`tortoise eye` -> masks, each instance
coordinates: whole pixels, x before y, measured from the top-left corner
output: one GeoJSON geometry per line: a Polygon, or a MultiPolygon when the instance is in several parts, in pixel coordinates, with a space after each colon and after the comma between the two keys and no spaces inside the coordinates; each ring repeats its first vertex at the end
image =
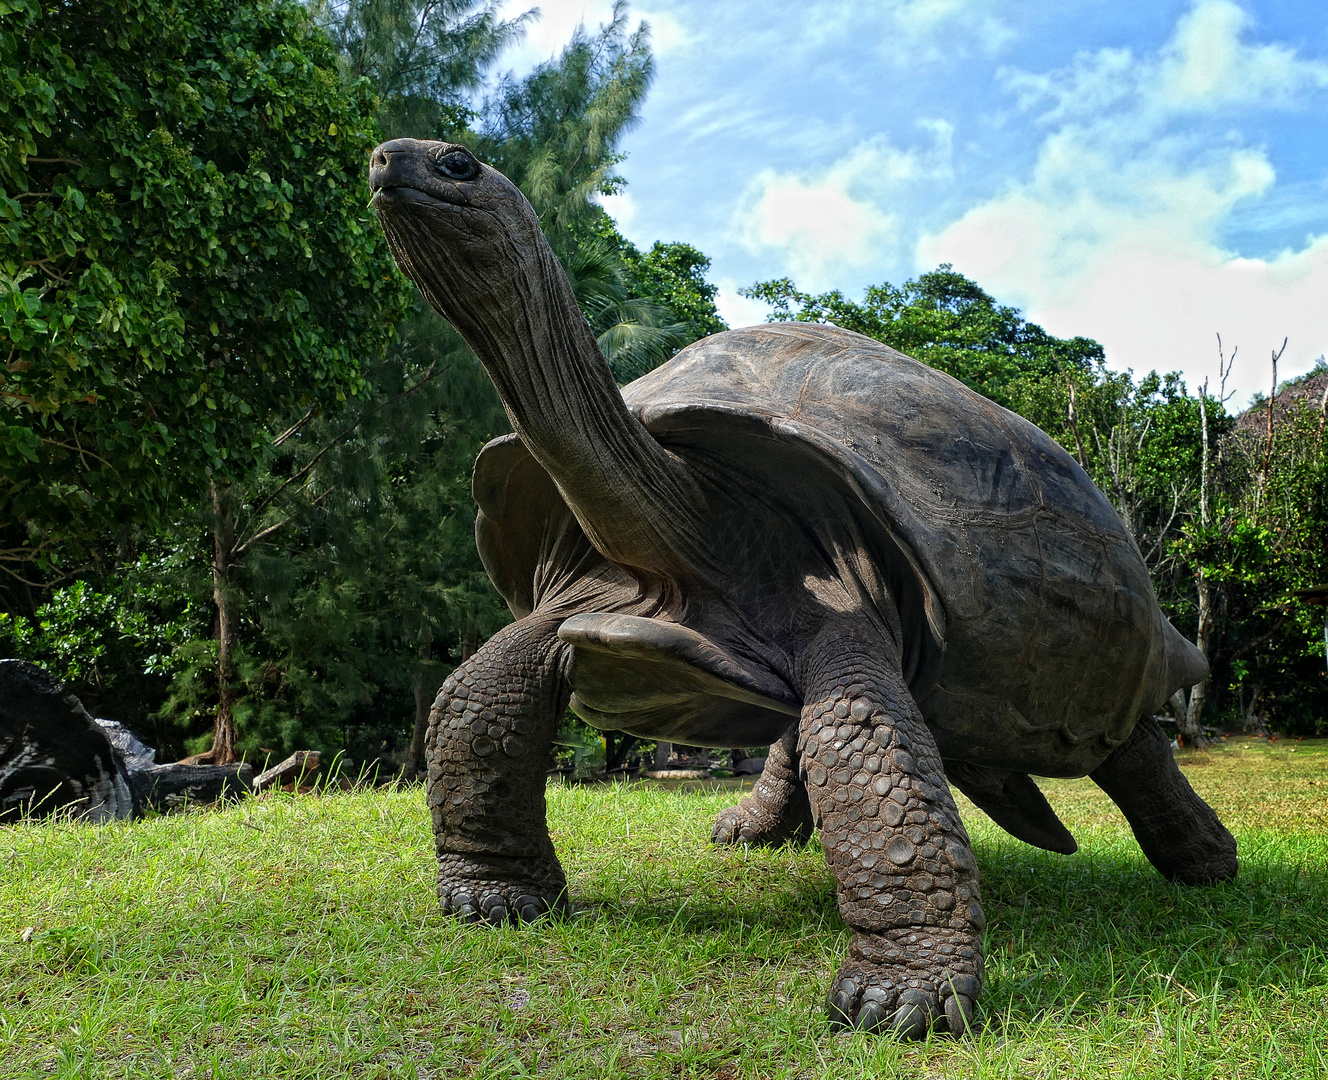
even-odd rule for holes
{"type": "Polygon", "coordinates": [[[440,170],[449,178],[460,181],[472,180],[480,174],[480,165],[473,156],[462,150],[454,150],[442,156],[437,163],[440,170]]]}

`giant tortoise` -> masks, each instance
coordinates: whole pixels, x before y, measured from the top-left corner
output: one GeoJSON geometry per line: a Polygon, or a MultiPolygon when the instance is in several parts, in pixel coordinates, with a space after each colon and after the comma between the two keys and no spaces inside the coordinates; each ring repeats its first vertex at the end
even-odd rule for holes
{"type": "Polygon", "coordinates": [[[1146,855],[1166,877],[1194,884],[1236,873],[1235,841],[1184,779],[1150,713],[1206,672],[1205,658],[1161,614],[1136,542],[1080,466],[1041,430],[947,376],[873,340],[828,325],[772,324],[704,338],[620,391],[531,208],[515,185],[457,144],[399,139],[372,151],[373,203],[397,263],[478,354],[504,403],[515,433],[488,444],[475,463],[476,539],[487,571],[517,618],[446,679],[432,711],[426,751],[441,903],[462,917],[496,924],[567,909],[566,881],[546,830],[545,773],[552,737],[565,706],[597,728],[707,747],[772,746],[761,783],[714,826],[717,843],[777,843],[818,832],[837,884],[840,913],[855,934],[827,1002],[833,1022],[910,1037],[968,1027],[982,983],[984,918],[974,857],[946,779],[1013,835],[1066,854],[1076,845],[1028,775],[1093,777],[1125,813],[1146,855]]]}

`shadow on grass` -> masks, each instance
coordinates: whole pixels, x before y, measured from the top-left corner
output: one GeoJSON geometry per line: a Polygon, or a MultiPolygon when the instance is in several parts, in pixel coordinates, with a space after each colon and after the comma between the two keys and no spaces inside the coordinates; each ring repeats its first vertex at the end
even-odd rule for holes
{"type": "MultiPolygon", "coordinates": [[[[1237,880],[1206,888],[1175,885],[1162,878],[1129,841],[1096,844],[1070,858],[1042,852],[1012,841],[976,843],[988,923],[986,1011],[995,1022],[1035,1022],[1050,1013],[1152,999],[1169,992],[1194,1001],[1276,994],[1322,983],[1328,952],[1328,867],[1322,842],[1261,836],[1242,842],[1242,867],[1237,880]]],[[[813,957],[842,951],[846,931],[839,918],[830,876],[811,861],[819,855],[814,843],[792,857],[755,854],[749,881],[732,878],[702,892],[679,884],[641,882],[632,896],[586,896],[578,905],[580,917],[604,921],[617,930],[680,939],[712,935],[728,941],[728,960],[735,964],[765,960],[773,942],[789,942],[788,953],[813,957]]]]}

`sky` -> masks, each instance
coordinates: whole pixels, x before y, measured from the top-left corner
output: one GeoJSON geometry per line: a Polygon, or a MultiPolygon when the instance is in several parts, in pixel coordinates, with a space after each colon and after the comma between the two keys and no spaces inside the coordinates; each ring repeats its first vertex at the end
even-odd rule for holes
{"type": "MultiPolygon", "coordinates": [[[[1053,334],[1096,338],[1114,369],[1182,371],[1191,390],[1208,378],[1216,391],[1219,333],[1226,353],[1239,349],[1228,388],[1235,408],[1271,383],[1270,353],[1287,340],[1278,379],[1305,373],[1328,348],[1328,5],[1319,0],[885,0],[858,3],[770,0],[645,0],[630,11],[650,26],[657,70],[640,122],[623,140],[625,191],[604,204],[633,243],[686,240],[711,257],[721,313],[733,327],[765,321],[766,306],[739,296],[738,287],[789,275],[805,292],[837,289],[856,299],[869,284],[901,281],[946,262],[1053,334]]],[[[579,22],[594,26],[609,17],[612,0],[541,0],[541,18],[502,64],[519,72],[559,51],[579,22]]],[[[532,6],[509,1],[508,14],[532,6]]]]}

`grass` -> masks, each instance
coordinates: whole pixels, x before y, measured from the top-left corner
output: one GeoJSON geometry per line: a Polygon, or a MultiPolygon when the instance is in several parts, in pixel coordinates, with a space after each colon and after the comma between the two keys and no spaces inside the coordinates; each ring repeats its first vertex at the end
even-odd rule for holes
{"type": "Polygon", "coordinates": [[[737,792],[620,787],[551,788],[551,822],[578,909],[574,919],[519,931],[463,926],[441,916],[433,903],[431,842],[419,790],[271,797],[127,825],[27,824],[0,830],[0,1077],[194,1077],[854,1077],[1328,1077],[1328,743],[1233,744],[1182,764],[1239,837],[1243,867],[1237,883],[1194,891],[1168,885],[1144,861],[1114,809],[1089,781],[1047,781],[1046,791],[1082,844],[1071,859],[1036,851],[1007,837],[969,806],[964,808],[984,874],[989,960],[981,1035],[914,1045],[827,1030],[820,1004],[847,940],[818,847],[773,851],[715,850],[706,843],[710,820],[737,792]]]}

